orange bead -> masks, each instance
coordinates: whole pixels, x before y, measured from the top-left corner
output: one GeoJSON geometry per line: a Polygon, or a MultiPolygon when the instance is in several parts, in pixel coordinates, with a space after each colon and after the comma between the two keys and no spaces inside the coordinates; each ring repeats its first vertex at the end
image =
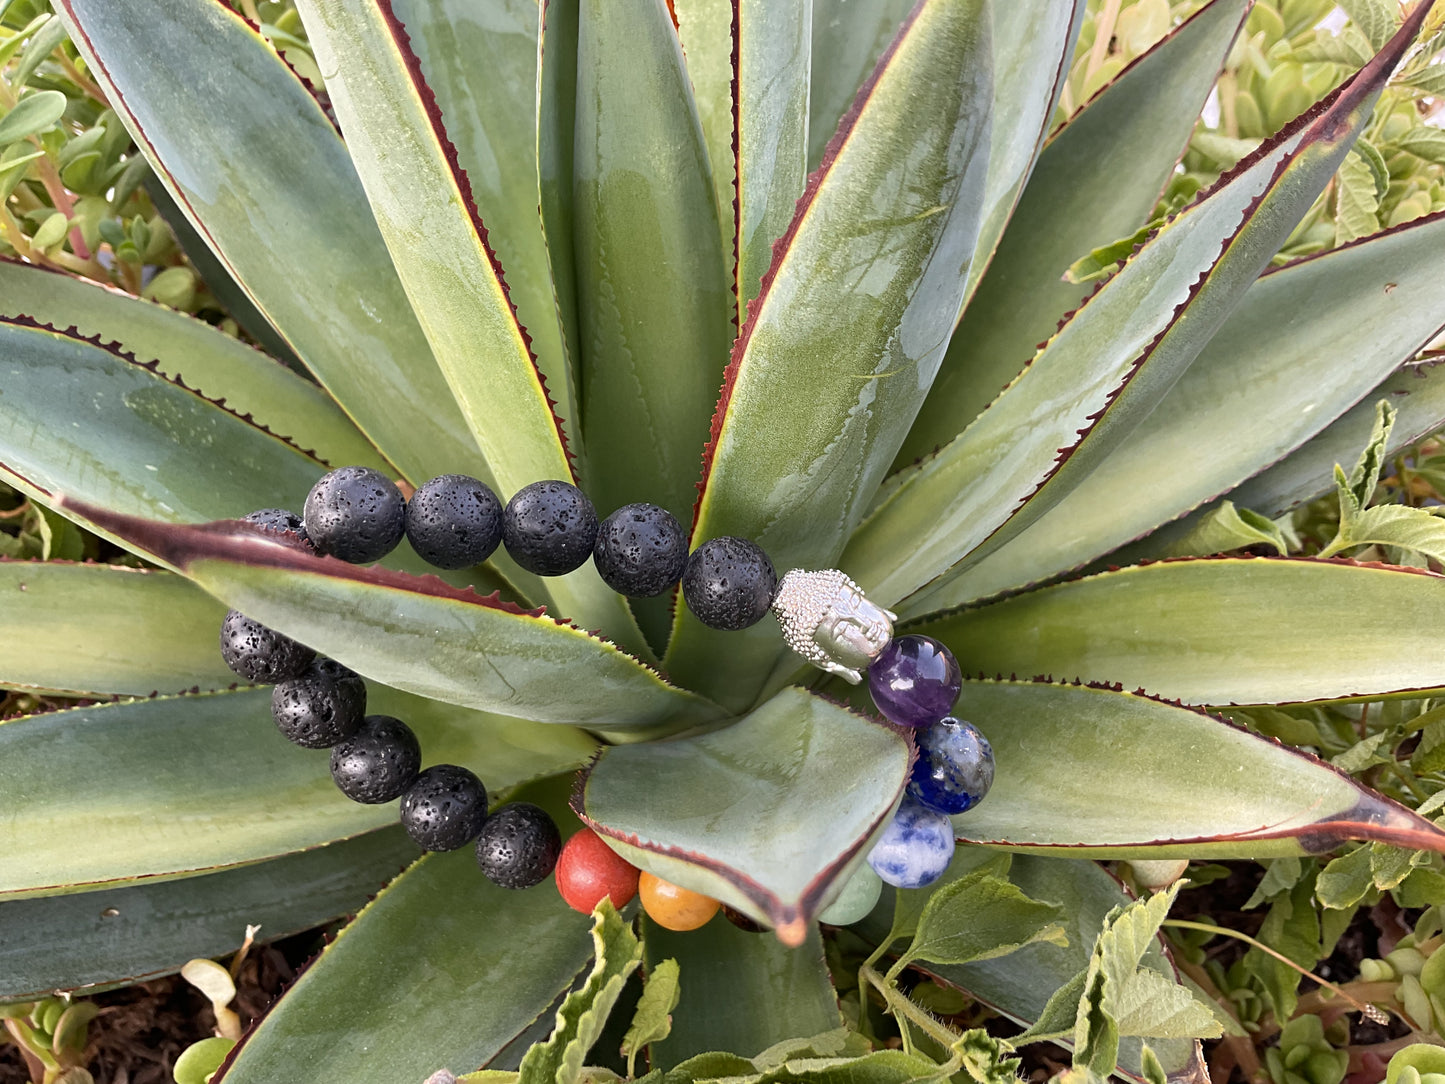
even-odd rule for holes
{"type": "Polygon", "coordinates": [[[690,931],[705,925],[720,909],[719,901],[673,884],[643,870],[639,876],[638,893],[643,907],[650,918],[665,928],[676,931],[690,931]]]}

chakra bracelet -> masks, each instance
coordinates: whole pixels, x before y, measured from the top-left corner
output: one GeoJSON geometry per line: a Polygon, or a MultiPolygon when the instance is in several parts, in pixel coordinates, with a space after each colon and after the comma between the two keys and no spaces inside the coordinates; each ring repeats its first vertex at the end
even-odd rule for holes
{"type": "MultiPolygon", "coordinates": [[[[251,512],[243,520],[293,536],[314,552],[361,564],[381,559],[406,537],[419,556],[436,567],[457,571],[483,562],[501,545],[518,566],[540,576],[563,575],[591,560],[607,586],[629,597],[654,597],[680,586],[683,601],[709,627],[737,631],[774,612],[788,646],[818,668],[858,685],[866,674],[874,705],[891,723],[914,730],[918,752],[904,799],[858,872],[819,919],[834,925],[848,925],[871,912],[884,882],[903,888],[923,887],[942,875],[954,853],[951,816],[972,808],[988,792],[995,771],[991,746],[975,727],[950,715],[963,685],[958,663],[943,643],[918,635],[893,636],[894,614],[874,604],[841,570],[790,570],[779,580],[768,556],[750,539],[712,538],[688,554],[686,534],[674,516],[654,504],[628,504],[599,523],[593,505],[576,486],[552,479],[531,484],[514,495],[504,508],[488,485],[464,475],[444,475],[424,483],[408,502],[390,478],[368,467],[343,467],[320,478],[306,499],[302,517],[278,508],[251,512]]],[[[302,748],[330,748],[332,778],[345,796],[368,805],[400,799],[400,820],[408,835],[426,851],[453,850],[474,842],[482,873],[503,888],[530,888],[555,870],[558,889],[569,905],[587,914],[606,896],[619,908],[638,894],[650,918],[673,930],[697,929],[719,910],[718,902],[636,869],[585,827],[563,844],[555,821],[538,806],[517,801],[490,812],[482,780],[463,766],[444,764],[421,770],[421,746],[406,723],[386,715],[366,715],[366,686],[360,675],[234,610],[222,620],[221,653],[234,672],[249,681],[273,684],[272,713],[281,734],[302,748]]],[[[759,929],[741,914],[722,908],[735,925],[759,929]]]]}

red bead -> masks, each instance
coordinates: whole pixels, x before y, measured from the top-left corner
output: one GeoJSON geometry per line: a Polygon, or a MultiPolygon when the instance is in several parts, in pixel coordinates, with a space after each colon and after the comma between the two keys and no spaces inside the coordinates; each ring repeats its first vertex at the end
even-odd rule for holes
{"type": "Polygon", "coordinates": [[[566,841],[556,865],[556,884],[565,902],[575,910],[589,915],[604,897],[610,897],[614,907],[620,909],[633,899],[638,889],[639,870],[609,848],[595,832],[585,827],[566,841]]]}

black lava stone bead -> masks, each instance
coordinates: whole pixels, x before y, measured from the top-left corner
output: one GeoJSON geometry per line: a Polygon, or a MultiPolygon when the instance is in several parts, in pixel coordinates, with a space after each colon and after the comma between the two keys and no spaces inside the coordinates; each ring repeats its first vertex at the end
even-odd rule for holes
{"type": "Polygon", "coordinates": [[[420,745],[411,729],[398,719],[384,715],[371,715],[364,718],[356,732],[333,747],[331,755],[331,774],[339,789],[349,798],[362,804],[381,804],[400,797],[416,779],[420,771],[421,755],[420,745]]]}
{"type": "Polygon", "coordinates": [[[677,583],[687,562],[687,538],[676,518],[663,508],[650,503],[633,503],[617,509],[600,526],[593,552],[594,565],[604,582],[616,592],[632,597],[653,597],[661,594],[677,583]]]}
{"type": "Polygon", "coordinates": [[[527,485],[510,499],[503,513],[503,543],[509,555],[519,566],[537,575],[561,575],[577,569],[591,556],[598,531],[598,521],[592,502],[576,487],[563,481],[547,480],[527,485]]]}
{"type": "Polygon", "coordinates": [[[484,785],[474,773],[460,766],[444,764],[431,767],[421,773],[402,797],[400,812],[400,822],[412,840],[427,851],[450,851],[461,847],[477,837],[487,819],[487,795],[484,785]]]}
{"type": "Polygon", "coordinates": [[[516,802],[500,808],[485,821],[476,845],[477,861],[484,875],[495,884],[508,889],[522,889],[534,886],[546,878],[555,867],[561,848],[561,837],[555,822],[543,809],[530,803],[516,802]]]}
{"type": "Polygon", "coordinates": [[[464,475],[450,474],[431,479],[418,488],[407,504],[405,530],[413,549],[429,564],[451,570],[466,568],[485,560],[496,548],[502,538],[502,506],[494,492],[482,482],[464,475]]]}
{"type": "Polygon", "coordinates": [[[288,510],[273,508],[254,511],[242,517],[242,521],[258,525],[270,531],[295,533],[305,543],[307,538],[301,517],[288,510]]]}
{"type": "Polygon", "coordinates": [[[690,555],[682,579],[683,594],[689,609],[705,624],[718,629],[738,630],[756,623],[767,613],[777,586],[777,577],[771,561],[760,547],[747,539],[725,536],[707,541],[690,555]]]}
{"type": "Polygon", "coordinates": [[[367,563],[379,560],[396,547],[403,537],[405,528],[405,500],[396,485],[382,473],[371,468],[352,466],[333,470],[317,481],[306,498],[303,519],[307,537],[318,552],[353,563],[367,563]]]}
{"type": "Polygon", "coordinates": [[[226,614],[220,629],[220,648],[223,659],[237,675],[249,681],[272,684],[300,676],[316,657],[313,650],[247,617],[235,609],[226,614]]]}
{"type": "Polygon", "coordinates": [[[308,748],[329,748],[354,733],[361,724],[366,708],[366,687],[362,678],[348,668],[330,659],[316,659],[303,676],[277,684],[272,695],[273,717],[281,733],[293,743],[308,748]]]}

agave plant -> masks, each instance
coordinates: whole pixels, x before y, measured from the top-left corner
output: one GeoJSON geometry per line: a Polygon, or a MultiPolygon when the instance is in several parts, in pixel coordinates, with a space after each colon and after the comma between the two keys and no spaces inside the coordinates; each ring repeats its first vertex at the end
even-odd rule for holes
{"type": "MultiPolygon", "coordinates": [[[[329,465],[372,465],[410,484],[463,471],[507,494],[542,478],[575,479],[605,511],[647,499],[691,523],[694,543],[728,534],[757,540],[781,569],[842,567],[879,603],[952,646],[969,674],[958,708],[993,740],[999,771],[989,799],[955,821],[962,847],[949,886],[982,868],[1014,885],[974,904],[1013,916],[992,942],[905,956],[1024,1022],[1046,1021],[1122,890],[1091,859],[1319,855],[1352,838],[1445,852],[1445,831],[1322,762],[1233,725],[1212,708],[1438,694],[1445,667],[1396,643],[1439,613],[1445,579],[1420,567],[1211,554],[1279,537],[1270,519],[1334,485],[1330,470],[1368,443],[1379,397],[1396,404],[1395,447],[1445,423],[1445,380],[1401,370],[1445,325],[1445,213],[1271,269],[1346,162],[1431,5],[1371,28],[1375,57],[1138,243],[1100,285],[1060,277],[1075,261],[1148,223],[1250,4],[1211,0],[1054,126],[1086,4],[975,0],[543,0],[299,0],[325,93],[296,74],[244,17],[216,0],[55,0],[82,60],[215,264],[216,293],[246,298],[285,365],[179,313],[16,260],[0,263],[0,477],[35,501],[154,564],[145,570],[53,562],[0,564],[8,611],[25,631],[0,658],[3,684],[96,701],[0,726],[2,998],[126,981],[234,948],[247,922],[273,937],[349,912],[405,865],[228,1059],[224,1081],[419,1079],[437,1068],[511,1067],[552,1028],[551,1006],[596,963],[522,1073],[570,1084],[630,970],[678,959],[682,998],[649,1048],[654,1069],[722,1049],[744,1057],[840,1025],[816,917],[846,886],[903,793],[912,748],[785,650],[772,619],[743,632],[712,631],[667,602],[629,605],[590,569],[540,580],[503,558],[443,581],[406,553],[365,569],[300,552],[235,520],[256,507],[295,507],[329,465]],[[353,805],[333,791],[322,764],[273,733],[266,690],[234,686],[215,649],[216,624],[233,606],[365,674],[375,707],[412,723],[429,759],[471,765],[491,788],[571,809],[633,863],[721,900],[776,935],[748,934],[718,919],[694,935],[586,921],[544,888],[514,894],[487,884],[464,854],[416,856],[386,809],[353,805]]],[[[1124,1046],[1120,1071],[1200,1078],[1197,1043],[1124,1046]]],[[[890,931],[887,904],[854,932],[879,947],[917,929],[920,902],[890,931]]],[[[1344,542],[1416,546],[1420,537],[1372,522],[1344,542]]],[[[973,918],[953,902],[929,922],[962,937],[973,918]]],[[[1361,506],[1377,476],[1366,466],[1343,487],[1361,506]]],[[[759,1065],[713,1062],[700,1076],[763,1074],[759,1065]]],[[[1086,1064],[1114,1068],[1116,1034],[1086,1064]]]]}

